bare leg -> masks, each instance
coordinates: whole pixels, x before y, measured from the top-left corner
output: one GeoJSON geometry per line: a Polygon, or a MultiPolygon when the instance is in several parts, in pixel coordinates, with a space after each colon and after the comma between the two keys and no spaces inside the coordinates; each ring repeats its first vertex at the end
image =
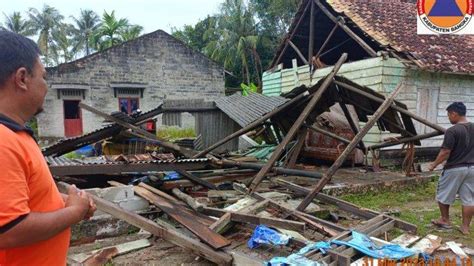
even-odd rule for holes
{"type": "Polygon", "coordinates": [[[440,202],[438,202],[439,207],[441,214],[441,219],[439,221],[442,223],[446,224],[450,224],[449,213],[449,209],[450,205],[447,205],[440,202]]]}
{"type": "Polygon", "coordinates": [[[462,206],[462,223],[461,228],[460,228],[463,234],[469,234],[470,225],[472,218],[472,217],[474,214],[474,206],[462,206]]]}

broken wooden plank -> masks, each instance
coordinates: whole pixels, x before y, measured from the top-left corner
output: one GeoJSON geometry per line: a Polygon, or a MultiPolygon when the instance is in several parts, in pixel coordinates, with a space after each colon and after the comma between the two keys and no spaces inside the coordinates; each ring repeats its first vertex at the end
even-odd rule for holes
{"type": "MultiPolygon", "coordinates": [[[[156,236],[163,238],[163,239],[179,246],[190,250],[198,255],[203,257],[217,264],[227,265],[231,265],[232,259],[230,255],[223,252],[214,250],[205,244],[199,241],[189,237],[171,228],[165,228],[159,225],[154,222],[139,215],[125,210],[114,204],[108,201],[89,194],[89,195],[94,201],[98,210],[105,212],[117,218],[125,221],[130,224],[145,230],[156,236]]],[[[60,182],[57,183],[59,190],[63,193],[67,193],[70,184],[60,182]]]]}
{"type": "Polygon", "coordinates": [[[257,174],[254,178],[249,188],[251,192],[255,192],[258,186],[263,179],[268,173],[274,165],[277,160],[278,160],[288,144],[292,141],[294,137],[310,114],[327,89],[332,83],[334,77],[339,70],[342,65],[347,59],[348,55],[344,53],[337,62],[332,70],[326,77],[324,81],[315,93],[311,96],[309,101],[299,116],[285,136],[285,137],[273,152],[270,158],[265,165],[257,174]]]}
{"type": "Polygon", "coordinates": [[[87,252],[68,256],[68,258],[73,260],[79,263],[82,263],[100,253],[105,250],[110,250],[113,248],[115,252],[110,253],[107,251],[107,255],[102,257],[106,257],[110,254],[114,254],[110,258],[115,256],[124,254],[132,251],[151,246],[151,242],[147,239],[142,239],[133,241],[103,248],[87,252]]]}
{"type": "Polygon", "coordinates": [[[214,248],[217,249],[230,245],[231,242],[222,236],[216,233],[203,224],[198,221],[198,216],[193,214],[188,210],[179,205],[165,199],[142,187],[136,187],[135,192],[139,195],[143,197],[151,202],[178,222],[184,226],[202,240],[210,245],[214,248]]]}
{"type": "Polygon", "coordinates": [[[467,258],[469,257],[458,244],[453,241],[448,241],[450,242],[446,242],[446,244],[458,257],[463,258],[467,258]]]}
{"type": "Polygon", "coordinates": [[[438,236],[430,234],[429,234],[415,244],[412,248],[414,250],[418,250],[418,251],[426,253],[430,255],[441,246],[442,238],[438,236]]]}
{"type": "Polygon", "coordinates": [[[342,165],[350,154],[363,138],[390,106],[393,103],[396,96],[400,91],[402,87],[403,83],[400,83],[394,91],[385,100],[378,108],[376,112],[372,116],[364,126],[356,135],[346,147],[342,153],[338,158],[331,166],[324,175],[324,176],[304,199],[298,207],[297,210],[302,211],[310,204],[313,199],[323,188],[331,179],[332,177],[342,165]]]}
{"type": "Polygon", "coordinates": [[[194,175],[184,170],[180,169],[176,169],[177,174],[178,173],[185,178],[196,184],[200,185],[209,189],[217,190],[217,188],[214,184],[209,182],[194,175]]]}
{"type": "Polygon", "coordinates": [[[196,201],[195,199],[176,188],[175,187],[172,191],[173,194],[177,197],[185,202],[194,210],[198,212],[202,211],[204,207],[204,205],[196,201]]]}
{"type": "Polygon", "coordinates": [[[261,217],[243,212],[230,211],[226,211],[221,209],[216,208],[212,208],[206,207],[208,208],[204,208],[203,213],[213,216],[220,216],[222,217],[230,213],[230,221],[245,223],[256,225],[263,224],[269,226],[274,227],[301,232],[305,231],[305,223],[282,219],[270,217],[261,217]]]}
{"type": "Polygon", "coordinates": [[[231,213],[229,212],[223,215],[211,225],[208,227],[212,230],[217,233],[221,234],[225,232],[230,226],[231,228],[231,213]]]}
{"type": "Polygon", "coordinates": [[[404,247],[408,247],[413,244],[421,238],[419,236],[405,233],[390,241],[390,242],[394,244],[397,244],[404,247]]]}

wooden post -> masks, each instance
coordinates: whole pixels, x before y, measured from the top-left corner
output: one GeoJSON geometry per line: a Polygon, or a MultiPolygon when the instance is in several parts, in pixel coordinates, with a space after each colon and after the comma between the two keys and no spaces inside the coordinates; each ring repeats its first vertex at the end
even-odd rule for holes
{"type": "Polygon", "coordinates": [[[294,167],[299,156],[305,144],[307,133],[307,128],[302,128],[299,133],[297,141],[292,151],[287,163],[286,167],[290,168],[294,168],[294,167]]]}
{"type": "Polygon", "coordinates": [[[297,208],[297,210],[302,211],[309,205],[315,196],[315,195],[319,193],[324,186],[330,181],[332,177],[344,162],[359,142],[368,132],[374,125],[377,121],[383,114],[392,104],[396,96],[402,87],[402,82],[385,101],[380,105],[378,109],[369,120],[366,124],[359,132],[351,141],[348,145],[343,152],[328,170],[324,177],[319,181],[314,189],[304,199],[297,208]]]}
{"type": "MultiPolygon", "coordinates": [[[[309,36],[308,55],[308,59],[306,62],[306,64],[310,64],[308,62],[312,63],[312,56],[313,56],[315,33],[314,35],[315,13],[315,6],[314,1],[311,1],[310,14],[310,21],[309,36]]],[[[310,65],[310,69],[311,71],[312,64],[310,65]]]]}
{"type": "Polygon", "coordinates": [[[257,187],[262,180],[268,173],[282,153],[285,148],[295,135],[309,115],[326,90],[332,83],[334,77],[339,70],[342,65],[347,59],[347,55],[345,52],[341,57],[336,64],[333,69],[318,89],[313,95],[311,99],[295,122],[288,132],[283,140],[277,147],[273,153],[271,157],[265,165],[257,174],[253,180],[250,187],[250,192],[254,192],[257,187]]]}
{"type": "Polygon", "coordinates": [[[79,103],[80,107],[95,114],[111,121],[123,127],[130,129],[134,131],[143,137],[153,140],[158,145],[163,147],[174,151],[184,155],[188,157],[192,157],[196,152],[186,148],[180,147],[180,146],[175,144],[163,141],[157,138],[157,136],[146,131],[136,126],[117,118],[107,114],[94,108],[83,103],[79,103]]]}
{"type": "MultiPolygon", "coordinates": [[[[412,113],[409,111],[396,105],[397,104],[392,104],[391,108],[416,120],[419,122],[424,124],[438,131],[445,133],[446,129],[421,117],[417,115],[412,113]]],[[[335,81],[336,84],[356,93],[375,101],[380,103],[384,102],[384,99],[371,94],[361,90],[357,88],[339,81],[335,81]]]]}
{"type": "MultiPolygon", "coordinates": [[[[115,217],[139,228],[143,229],[176,245],[190,250],[198,255],[203,257],[219,265],[231,265],[232,260],[232,256],[221,251],[216,251],[198,240],[189,237],[181,233],[170,228],[165,228],[148,219],[145,218],[135,213],[130,212],[108,201],[90,194],[89,195],[93,200],[96,205],[98,210],[105,212],[115,217]]],[[[64,193],[67,193],[69,185],[60,181],[57,185],[59,190],[64,193]]]]}
{"type": "Polygon", "coordinates": [[[304,63],[304,64],[308,65],[309,63],[307,59],[306,59],[298,48],[291,40],[287,40],[288,44],[292,47],[300,58],[304,63]]]}
{"type": "Polygon", "coordinates": [[[312,125],[313,126],[308,126],[308,128],[317,132],[335,139],[342,142],[346,144],[349,144],[350,142],[350,140],[344,138],[338,135],[331,132],[325,130],[316,126],[312,125]]]}
{"type": "Polygon", "coordinates": [[[374,150],[383,148],[397,145],[405,143],[412,142],[420,140],[437,136],[442,135],[443,135],[443,133],[438,131],[434,131],[432,132],[412,137],[402,138],[397,141],[390,141],[372,145],[368,147],[368,150],[374,150]]]}
{"type": "Polygon", "coordinates": [[[274,110],[266,114],[259,119],[255,121],[243,128],[239,130],[220,140],[214,144],[200,152],[196,154],[193,158],[198,158],[203,156],[213,150],[229,141],[246,133],[259,126],[272,117],[280,113],[297,102],[306,97],[306,95],[301,94],[288,101],[274,110]]]}
{"type": "MultiPolygon", "coordinates": [[[[338,102],[352,130],[355,135],[359,132],[358,127],[355,122],[350,112],[347,107],[345,102],[343,101],[342,97],[340,97],[340,101],[338,102]]],[[[362,140],[358,143],[358,144],[364,153],[365,155],[366,151],[365,146],[362,140]]]]}
{"type": "Polygon", "coordinates": [[[319,50],[315,56],[315,57],[317,60],[320,56],[323,50],[329,42],[332,37],[339,26],[339,25],[337,22],[327,37],[325,41],[322,45],[319,50]]]}

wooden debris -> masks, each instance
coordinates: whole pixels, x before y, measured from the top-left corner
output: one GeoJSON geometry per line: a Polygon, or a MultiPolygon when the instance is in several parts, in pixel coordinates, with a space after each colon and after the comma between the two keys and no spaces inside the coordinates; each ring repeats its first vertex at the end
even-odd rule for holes
{"type": "MultiPolygon", "coordinates": [[[[89,195],[94,201],[98,210],[105,212],[117,218],[125,221],[135,226],[143,229],[151,233],[156,236],[160,237],[167,241],[190,250],[198,255],[202,256],[210,261],[220,265],[230,265],[232,261],[232,256],[221,251],[216,251],[203,243],[187,236],[171,228],[166,228],[159,225],[154,222],[139,215],[125,210],[110,202],[93,195],[89,195]]],[[[62,182],[57,183],[60,192],[67,193],[69,185],[62,182]]]]}
{"type": "Polygon", "coordinates": [[[175,220],[184,226],[202,240],[210,245],[214,248],[217,249],[230,245],[230,241],[218,234],[217,234],[205,225],[199,222],[197,216],[190,211],[185,208],[157,195],[150,191],[142,187],[136,187],[135,192],[139,195],[143,197],[151,202],[163,211],[169,215],[175,220]]]}
{"type": "Polygon", "coordinates": [[[185,202],[194,210],[200,212],[203,210],[204,206],[204,205],[196,201],[195,199],[188,195],[180,191],[179,189],[175,188],[172,191],[173,194],[177,197],[185,202]]]}
{"type": "Polygon", "coordinates": [[[214,184],[209,182],[204,179],[202,179],[184,170],[180,169],[176,169],[177,174],[178,173],[185,178],[196,184],[200,185],[209,189],[213,189],[216,190],[217,188],[214,184]]]}
{"type": "Polygon", "coordinates": [[[412,249],[420,251],[431,255],[435,251],[441,246],[442,238],[438,236],[430,234],[429,234],[422,239],[413,246],[412,249]]]}
{"type": "Polygon", "coordinates": [[[457,243],[453,241],[448,241],[450,242],[446,242],[446,245],[459,257],[463,258],[467,258],[469,257],[457,243]]]}
{"type": "Polygon", "coordinates": [[[420,239],[420,237],[415,235],[405,233],[390,241],[390,242],[394,244],[399,244],[399,245],[404,247],[408,247],[413,244],[420,239]]]}
{"type": "Polygon", "coordinates": [[[217,233],[219,233],[221,234],[225,232],[231,225],[230,226],[231,220],[231,213],[229,212],[230,213],[226,213],[223,215],[211,225],[210,224],[209,228],[217,233]]]}
{"type": "Polygon", "coordinates": [[[142,239],[134,241],[125,243],[114,246],[99,249],[84,253],[67,256],[72,260],[78,263],[83,263],[86,265],[103,265],[112,258],[118,255],[121,255],[132,251],[151,246],[150,240],[146,239],[142,239]]]}

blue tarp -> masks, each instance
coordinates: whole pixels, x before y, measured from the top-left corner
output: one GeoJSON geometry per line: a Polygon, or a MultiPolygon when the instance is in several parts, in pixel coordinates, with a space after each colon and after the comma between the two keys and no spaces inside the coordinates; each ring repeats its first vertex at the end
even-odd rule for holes
{"type": "Polygon", "coordinates": [[[379,247],[375,245],[371,239],[367,236],[356,231],[352,231],[352,240],[345,242],[346,241],[335,240],[331,241],[332,244],[343,245],[349,246],[363,253],[368,256],[375,258],[383,258],[397,260],[413,256],[417,253],[410,249],[402,247],[396,244],[389,244],[379,247]]]}
{"type": "Polygon", "coordinates": [[[164,175],[163,180],[175,180],[180,178],[180,176],[177,172],[173,171],[171,172],[167,172],[165,176],[164,175]]]}
{"type": "Polygon", "coordinates": [[[260,226],[257,226],[247,244],[250,249],[256,248],[257,247],[261,244],[285,245],[289,243],[290,236],[285,235],[278,232],[263,225],[258,225],[260,226]]]}

